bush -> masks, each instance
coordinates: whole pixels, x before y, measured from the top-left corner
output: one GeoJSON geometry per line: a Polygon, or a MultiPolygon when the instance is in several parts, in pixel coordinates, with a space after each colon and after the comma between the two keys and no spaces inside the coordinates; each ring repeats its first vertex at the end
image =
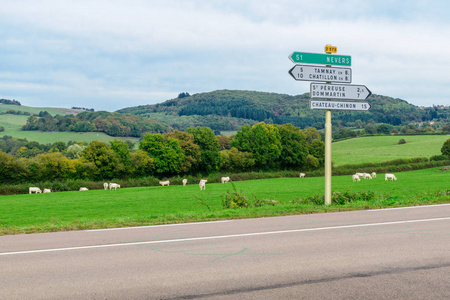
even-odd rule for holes
{"type": "Polygon", "coordinates": [[[441,151],[442,155],[445,155],[450,157],[450,139],[447,139],[444,143],[441,149],[441,151]]]}
{"type": "Polygon", "coordinates": [[[406,144],[406,143],[405,139],[400,139],[398,143],[399,145],[402,144],[406,144]]]}
{"type": "Polygon", "coordinates": [[[230,209],[239,208],[246,208],[250,206],[250,202],[246,196],[242,192],[237,192],[235,185],[231,182],[233,189],[233,191],[228,191],[222,195],[222,204],[223,208],[232,208],[230,209]]]}
{"type": "Polygon", "coordinates": [[[441,161],[448,160],[450,159],[449,156],[443,155],[437,155],[430,157],[430,161],[441,161]]]}

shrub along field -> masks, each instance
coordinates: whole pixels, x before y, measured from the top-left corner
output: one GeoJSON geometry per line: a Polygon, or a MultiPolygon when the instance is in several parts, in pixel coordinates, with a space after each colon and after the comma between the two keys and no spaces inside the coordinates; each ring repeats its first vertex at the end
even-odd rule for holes
{"type": "Polygon", "coordinates": [[[0,234],[11,234],[116,227],[239,218],[244,218],[293,214],[415,205],[450,202],[450,171],[442,171],[437,168],[397,173],[397,181],[384,181],[384,174],[380,174],[375,178],[353,182],[350,175],[333,177],[333,204],[329,206],[322,205],[324,182],[324,177],[286,178],[240,181],[226,184],[216,183],[206,183],[206,191],[200,191],[198,183],[189,182],[187,186],[181,185],[123,188],[113,191],[100,189],[85,191],[56,192],[48,194],[28,194],[5,196],[0,196],[0,234]],[[248,198],[248,207],[231,209],[223,207],[222,200],[226,194],[248,198]]]}
{"type": "Polygon", "coordinates": [[[402,158],[430,157],[436,155],[441,155],[441,148],[445,141],[450,138],[450,135],[420,135],[412,136],[379,136],[355,138],[337,142],[332,144],[332,161],[334,161],[334,166],[338,166],[347,164],[374,163],[382,162],[402,158]],[[398,144],[400,139],[404,139],[407,144],[398,144]]]}

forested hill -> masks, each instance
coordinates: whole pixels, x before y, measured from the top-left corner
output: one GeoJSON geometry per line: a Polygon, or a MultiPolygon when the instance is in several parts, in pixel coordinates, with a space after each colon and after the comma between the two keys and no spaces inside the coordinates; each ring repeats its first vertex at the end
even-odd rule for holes
{"type": "MultiPolygon", "coordinates": [[[[159,104],[124,108],[116,112],[123,113],[129,113],[143,116],[163,122],[175,129],[183,130],[189,127],[205,126],[217,131],[228,130],[238,130],[243,125],[247,124],[251,125],[261,121],[278,124],[290,123],[301,128],[310,127],[323,128],[325,115],[323,110],[310,110],[309,105],[309,93],[293,96],[285,94],[236,90],[220,90],[211,92],[191,95],[183,93],[178,98],[169,100],[159,104]]],[[[404,100],[373,94],[366,100],[372,105],[372,109],[367,112],[333,111],[333,121],[341,121],[341,125],[358,120],[364,123],[384,123],[394,125],[405,125],[410,123],[443,119],[448,121],[450,110],[436,109],[436,107],[420,109],[404,100]]]]}

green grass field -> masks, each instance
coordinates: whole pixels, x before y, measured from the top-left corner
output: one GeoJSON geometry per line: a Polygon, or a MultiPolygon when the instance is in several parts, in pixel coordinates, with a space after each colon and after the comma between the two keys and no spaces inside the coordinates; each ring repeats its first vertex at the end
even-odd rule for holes
{"type": "MultiPolygon", "coordinates": [[[[89,142],[96,140],[107,142],[116,139],[104,133],[98,132],[88,132],[84,133],[70,132],[51,132],[29,131],[21,131],[21,127],[27,123],[28,116],[20,115],[4,114],[6,115],[0,115],[0,126],[2,126],[6,129],[2,132],[0,132],[0,136],[9,135],[16,138],[25,138],[29,141],[37,141],[42,144],[53,143],[57,141],[68,142],[68,141],[85,142],[89,142]]],[[[32,113],[38,113],[42,110],[47,110],[47,108],[39,108],[22,107],[22,111],[28,111],[32,113]]],[[[8,109],[13,109],[18,110],[16,106],[0,104],[0,112],[5,111],[8,109]]],[[[140,139],[129,137],[117,137],[117,139],[124,140],[129,140],[137,143],[140,139]]],[[[49,109],[51,114],[62,114],[60,110],[56,109],[49,109]]]]}
{"type": "Polygon", "coordinates": [[[382,162],[402,158],[430,157],[434,155],[441,155],[441,148],[445,141],[450,138],[450,135],[424,135],[420,136],[382,136],[364,137],[351,139],[337,142],[332,144],[332,161],[334,161],[334,166],[338,166],[348,164],[355,164],[371,162],[382,162]],[[399,145],[398,142],[401,139],[405,139],[406,143],[399,145]]]}
{"type": "Polygon", "coordinates": [[[8,234],[51,231],[115,227],[236,218],[241,218],[359,209],[450,202],[450,171],[439,171],[435,168],[416,171],[397,173],[398,181],[384,181],[384,173],[371,180],[363,180],[353,183],[350,176],[333,176],[333,191],[346,192],[375,191],[377,196],[371,201],[328,206],[305,204],[291,204],[292,200],[314,195],[323,195],[324,177],[266,179],[235,182],[236,189],[252,200],[254,194],[259,198],[278,200],[278,205],[236,209],[222,209],[222,194],[232,190],[232,184],[208,183],[205,191],[200,191],[198,185],[193,183],[185,186],[122,188],[116,191],[94,190],[83,192],[58,192],[43,194],[0,196],[0,234],[8,234]],[[437,191],[447,191],[443,196],[436,195],[437,191]]]}

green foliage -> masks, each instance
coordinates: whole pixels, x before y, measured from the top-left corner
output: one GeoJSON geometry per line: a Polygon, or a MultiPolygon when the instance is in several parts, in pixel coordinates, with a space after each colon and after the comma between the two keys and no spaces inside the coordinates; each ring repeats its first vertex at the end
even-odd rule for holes
{"type": "Polygon", "coordinates": [[[441,151],[442,155],[446,155],[446,156],[450,157],[450,139],[447,139],[444,143],[441,149],[441,151]]]}
{"type": "Polygon", "coordinates": [[[197,127],[195,128],[187,128],[186,132],[193,135],[194,139],[194,143],[198,145],[200,149],[201,155],[201,160],[197,163],[198,167],[197,171],[209,173],[218,170],[220,164],[219,143],[211,129],[206,127],[197,127]]]}
{"type": "Polygon", "coordinates": [[[288,168],[300,168],[305,165],[307,156],[309,151],[306,142],[306,135],[297,127],[295,127],[291,124],[286,124],[284,125],[278,125],[277,127],[280,133],[281,149],[280,161],[281,167],[288,168]]]}
{"type": "Polygon", "coordinates": [[[170,128],[165,124],[135,115],[112,113],[104,111],[94,112],[86,111],[75,115],[68,115],[64,116],[58,115],[54,117],[48,113],[40,113],[39,116],[30,116],[21,130],[30,131],[36,130],[43,131],[63,131],[86,132],[103,132],[111,136],[123,136],[140,137],[147,132],[154,133],[161,133],[170,131],[170,128]]]}
{"type": "Polygon", "coordinates": [[[120,161],[118,156],[112,149],[109,145],[104,142],[98,141],[93,141],[84,149],[81,156],[84,161],[89,162],[93,164],[93,169],[92,173],[93,179],[112,178],[116,176],[116,172],[120,172],[124,169],[123,165],[120,161]]]}
{"type": "Polygon", "coordinates": [[[233,147],[229,150],[224,150],[220,151],[221,161],[220,168],[225,171],[237,172],[250,170],[255,164],[252,153],[239,151],[237,148],[233,147]]]}
{"type": "Polygon", "coordinates": [[[184,160],[184,155],[182,150],[177,140],[172,138],[165,139],[161,134],[146,134],[140,144],[139,149],[147,152],[148,156],[153,159],[155,167],[155,172],[159,174],[176,174],[181,172],[182,164],[184,160]]]}
{"type": "Polygon", "coordinates": [[[407,144],[406,143],[405,139],[400,139],[398,143],[399,145],[403,144],[407,144]]]}
{"type": "MultiPolygon", "coordinates": [[[[219,90],[211,92],[195,94],[187,97],[168,100],[160,104],[140,106],[121,109],[117,112],[140,115],[164,122],[177,129],[184,130],[189,127],[204,126],[220,131],[237,130],[245,125],[252,126],[261,121],[274,124],[285,124],[290,123],[297,127],[304,128],[312,126],[320,129],[324,128],[323,112],[309,109],[309,93],[293,96],[283,94],[235,90],[219,90]]],[[[448,120],[450,111],[434,107],[430,108],[419,109],[403,100],[385,96],[372,94],[368,99],[372,106],[371,111],[363,112],[338,111],[333,113],[333,120],[342,122],[343,126],[358,119],[362,124],[372,123],[372,128],[368,128],[368,132],[375,133],[389,134],[386,127],[404,125],[414,122],[437,120],[448,120]],[[383,124],[375,127],[376,123],[383,124]]],[[[339,139],[344,137],[335,137],[339,139]]]]}
{"type": "Polygon", "coordinates": [[[233,186],[233,191],[228,191],[222,195],[222,207],[224,208],[228,208],[232,209],[237,208],[247,208],[250,206],[250,202],[246,196],[242,192],[238,192],[233,182],[231,182],[232,188],[233,186]]]}
{"type": "Polygon", "coordinates": [[[230,145],[237,148],[238,150],[252,153],[255,161],[255,166],[262,168],[273,168],[281,154],[281,139],[279,131],[276,126],[262,123],[258,123],[251,128],[248,126],[243,126],[241,131],[237,133],[230,145]]]}
{"type": "Polygon", "coordinates": [[[199,145],[195,143],[195,140],[193,135],[187,132],[181,132],[176,130],[173,132],[164,134],[165,139],[172,138],[177,140],[180,146],[184,156],[183,162],[181,164],[180,168],[180,172],[187,173],[191,172],[191,170],[198,170],[201,159],[202,154],[199,145]]]}

